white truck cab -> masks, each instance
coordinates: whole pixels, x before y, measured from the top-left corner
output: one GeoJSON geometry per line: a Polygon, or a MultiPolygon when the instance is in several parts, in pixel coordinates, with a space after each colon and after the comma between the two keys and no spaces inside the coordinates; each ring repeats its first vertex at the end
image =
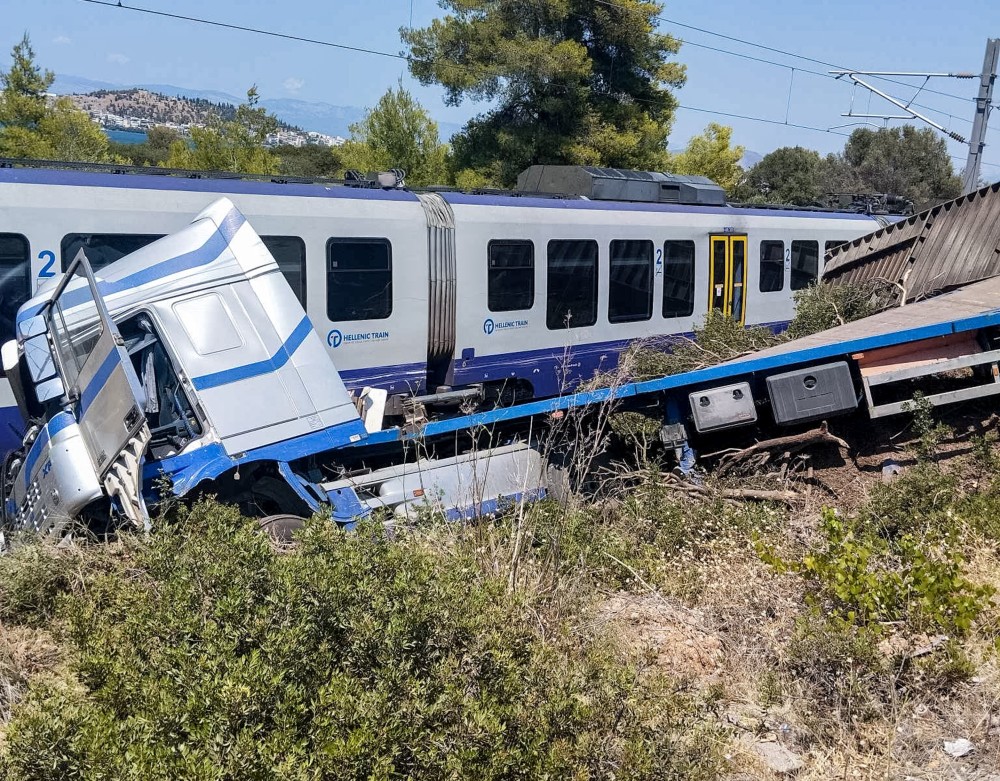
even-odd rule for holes
{"type": "Polygon", "coordinates": [[[73,518],[118,516],[140,526],[149,524],[146,504],[166,484],[179,497],[203,486],[250,512],[307,515],[326,506],[335,520],[348,523],[380,506],[405,515],[427,501],[450,513],[473,514],[506,498],[542,496],[540,457],[528,444],[514,443],[486,452],[417,461],[381,454],[380,468],[363,467],[367,429],[319,337],[259,236],[232,203],[223,198],[209,206],[187,227],[109,265],[97,279],[81,251],[55,288],[28,301],[17,314],[17,341],[2,346],[3,365],[27,425],[22,449],[8,458],[2,472],[2,527],[60,533],[73,518]]]}

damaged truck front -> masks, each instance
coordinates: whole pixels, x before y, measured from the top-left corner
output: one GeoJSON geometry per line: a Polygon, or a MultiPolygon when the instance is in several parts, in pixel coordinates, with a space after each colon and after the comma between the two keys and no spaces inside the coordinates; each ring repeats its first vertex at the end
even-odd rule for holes
{"type": "Polygon", "coordinates": [[[482,507],[484,495],[497,499],[541,494],[539,453],[522,443],[441,460],[391,458],[376,469],[339,467],[336,455],[346,448],[355,454],[368,435],[355,406],[304,310],[256,233],[230,201],[221,198],[186,227],[110,265],[96,279],[81,252],[54,289],[27,302],[17,316],[17,340],[2,346],[3,365],[27,425],[22,448],[8,456],[2,473],[3,529],[61,533],[73,519],[102,523],[117,519],[148,527],[146,500],[166,489],[179,497],[204,487],[256,515],[305,515],[327,508],[334,519],[347,523],[380,507],[406,514],[418,498],[438,497],[446,511],[464,513],[482,507]],[[491,476],[483,468],[484,458],[493,463],[491,476]]]}

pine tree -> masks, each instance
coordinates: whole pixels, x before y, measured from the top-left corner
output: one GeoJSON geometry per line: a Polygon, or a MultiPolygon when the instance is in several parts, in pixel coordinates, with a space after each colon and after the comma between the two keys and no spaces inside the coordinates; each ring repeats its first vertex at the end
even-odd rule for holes
{"type": "Polygon", "coordinates": [[[669,160],[666,143],[677,102],[669,90],[683,85],[685,79],[683,66],[669,60],[679,50],[679,41],[655,30],[662,4],[649,0],[531,0],[441,0],[448,14],[422,29],[400,31],[410,50],[410,70],[422,84],[443,84],[448,105],[456,105],[467,99],[491,102],[492,107],[469,122],[452,140],[459,180],[473,179],[511,187],[520,171],[535,163],[571,163],[662,170],[669,160]]]}

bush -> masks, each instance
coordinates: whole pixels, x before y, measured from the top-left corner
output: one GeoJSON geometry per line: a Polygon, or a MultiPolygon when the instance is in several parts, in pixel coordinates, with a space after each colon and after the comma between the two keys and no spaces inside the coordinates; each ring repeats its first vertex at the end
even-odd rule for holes
{"type": "Polygon", "coordinates": [[[880,536],[894,538],[906,533],[921,534],[930,530],[938,535],[946,535],[956,527],[952,510],[958,488],[957,480],[936,467],[926,463],[921,463],[886,484],[879,483],[872,487],[869,499],[858,511],[858,526],[880,536]]]}
{"type": "Polygon", "coordinates": [[[422,532],[390,539],[379,524],[362,524],[349,535],[318,518],[309,523],[294,551],[277,554],[253,523],[218,505],[201,503],[118,567],[106,568],[60,608],[78,656],[72,681],[34,686],[9,725],[2,768],[6,778],[482,778],[715,778],[718,756],[698,724],[694,702],[652,676],[638,683],[635,669],[603,642],[555,627],[542,639],[535,619],[505,582],[478,569],[470,544],[445,545],[422,532]]]}
{"type": "Polygon", "coordinates": [[[982,611],[990,604],[993,588],[972,584],[962,574],[963,556],[953,535],[938,536],[934,531],[920,537],[908,533],[889,539],[871,533],[850,519],[843,519],[827,508],[822,515],[820,546],[797,561],[790,562],[768,557],[781,570],[790,570],[800,573],[812,587],[811,600],[824,614],[876,632],[888,624],[905,622],[912,631],[941,631],[953,636],[964,636],[982,611]]]}
{"type": "Polygon", "coordinates": [[[787,669],[801,681],[807,684],[816,700],[840,711],[834,716],[850,724],[854,720],[867,721],[877,716],[892,687],[888,662],[878,650],[878,635],[868,628],[834,617],[824,616],[821,610],[813,607],[798,618],[787,649],[787,669]]]}
{"type": "Polygon", "coordinates": [[[70,590],[73,578],[72,574],[80,556],[73,549],[59,549],[47,540],[29,539],[17,541],[10,551],[0,556],[0,620],[10,623],[35,627],[42,626],[50,620],[55,613],[59,597],[70,590]]]}
{"type": "Polygon", "coordinates": [[[632,349],[622,360],[634,380],[644,380],[691,371],[723,362],[779,343],[783,339],[766,328],[756,326],[744,327],[736,321],[713,310],[707,314],[702,325],[694,330],[693,339],[676,338],[642,344],[632,349]]]}

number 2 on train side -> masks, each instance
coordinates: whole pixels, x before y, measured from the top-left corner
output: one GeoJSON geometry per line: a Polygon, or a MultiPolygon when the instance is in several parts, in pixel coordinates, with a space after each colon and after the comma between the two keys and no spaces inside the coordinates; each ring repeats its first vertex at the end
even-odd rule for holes
{"type": "Polygon", "coordinates": [[[52,268],[55,262],[55,254],[50,250],[42,250],[38,256],[39,260],[45,260],[47,261],[38,274],[38,278],[50,278],[56,275],[52,268]]]}

